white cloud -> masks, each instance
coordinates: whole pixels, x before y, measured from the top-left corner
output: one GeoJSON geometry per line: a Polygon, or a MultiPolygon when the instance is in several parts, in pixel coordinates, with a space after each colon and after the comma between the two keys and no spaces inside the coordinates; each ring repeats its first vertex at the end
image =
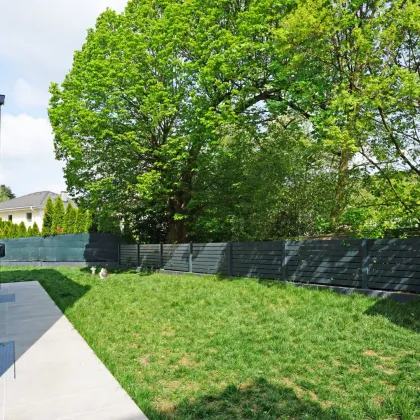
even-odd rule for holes
{"type": "Polygon", "coordinates": [[[15,194],[20,195],[41,190],[59,191],[65,187],[62,172],[62,164],[54,160],[52,133],[47,118],[35,118],[45,115],[49,97],[48,88],[51,81],[62,83],[65,75],[71,68],[74,51],[81,48],[86,38],[87,28],[94,27],[97,17],[108,7],[121,13],[128,0],[0,0],[0,88],[7,97],[7,103],[3,109],[10,114],[5,114],[2,123],[2,148],[0,154],[0,183],[5,183],[11,187],[15,194]]]}
{"type": "Polygon", "coordinates": [[[0,0],[1,19],[0,32],[0,59],[12,62],[16,74],[28,80],[37,80],[41,88],[46,91],[51,81],[61,82],[71,66],[74,50],[80,49],[85,39],[87,29],[94,26],[98,15],[108,7],[122,12],[128,0],[11,0],[0,0]]]}
{"type": "Polygon", "coordinates": [[[48,105],[49,97],[48,93],[30,84],[24,79],[18,79],[15,84],[13,91],[13,98],[15,102],[18,106],[22,108],[39,107],[45,109],[48,105]]]}
{"type": "Polygon", "coordinates": [[[1,167],[0,178],[0,184],[5,184],[11,187],[13,192],[17,195],[21,195],[37,191],[48,190],[58,192],[66,188],[62,172],[62,163],[56,161],[54,157],[53,142],[51,127],[47,119],[43,118],[35,118],[28,115],[13,116],[9,114],[5,114],[2,119],[2,130],[0,160],[1,167]]]}

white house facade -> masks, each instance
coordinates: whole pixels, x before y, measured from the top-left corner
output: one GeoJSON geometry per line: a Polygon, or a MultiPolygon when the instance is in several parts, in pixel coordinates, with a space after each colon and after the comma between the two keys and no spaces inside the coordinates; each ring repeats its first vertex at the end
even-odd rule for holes
{"type": "Polygon", "coordinates": [[[65,208],[70,201],[73,206],[77,207],[73,201],[69,199],[66,192],[61,192],[61,194],[57,194],[49,191],[41,191],[43,192],[38,192],[19,197],[6,201],[0,203],[0,218],[5,221],[9,220],[16,224],[20,224],[23,220],[27,228],[31,227],[36,222],[40,230],[42,228],[43,220],[47,200],[50,196],[54,202],[60,195],[65,208]]]}

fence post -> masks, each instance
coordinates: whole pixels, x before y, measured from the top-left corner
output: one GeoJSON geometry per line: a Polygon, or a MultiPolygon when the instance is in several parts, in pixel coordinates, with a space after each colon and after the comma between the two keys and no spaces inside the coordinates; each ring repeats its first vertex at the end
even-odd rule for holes
{"type": "Polygon", "coordinates": [[[233,274],[233,268],[232,249],[232,243],[230,240],[227,244],[227,250],[228,274],[229,278],[231,278],[233,274]]]}
{"type": "MultiPolygon", "coordinates": [[[[121,265],[121,245],[119,242],[117,249],[118,249],[117,253],[118,255],[117,254],[118,261],[118,265],[121,265]]],[[[39,255],[40,253],[40,248],[39,250],[39,255]]]]}
{"type": "Polygon", "coordinates": [[[163,259],[163,243],[160,243],[159,246],[159,268],[162,269],[164,268],[163,259]]]}
{"type": "Polygon", "coordinates": [[[189,245],[189,261],[188,259],[189,272],[192,273],[193,271],[193,242],[190,242],[189,245]]]}
{"type": "Polygon", "coordinates": [[[137,267],[141,266],[140,265],[140,244],[137,244],[137,267]]]}
{"type": "Polygon", "coordinates": [[[287,282],[287,241],[283,241],[282,246],[282,262],[281,269],[282,277],[283,281],[287,282]]]}
{"type": "Polygon", "coordinates": [[[362,261],[362,289],[369,289],[369,265],[368,244],[368,240],[366,239],[362,239],[361,245],[362,261]]]}

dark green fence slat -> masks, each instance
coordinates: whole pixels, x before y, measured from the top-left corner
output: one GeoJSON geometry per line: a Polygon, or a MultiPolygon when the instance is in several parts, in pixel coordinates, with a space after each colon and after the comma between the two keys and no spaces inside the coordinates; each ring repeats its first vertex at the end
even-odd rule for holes
{"type": "Polygon", "coordinates": [[[349,274],[351,273],[345,274],[339,273],[317,272],[315,273],[305,272],[290,273],[289,277],[298,278],[302,278],[306,279],[311,278],[319,278],[338,279],[342,280],[361,281],[362,277],[360,273],[358,274],[349,274]]]}
{"type": "Polygon", "coordinates": [[[370,270],[381,270],[406,271],[419,272],[420,270],[420,265],[413,265],[397,264],[373,263],[371,262],[370,266],[370,270]]]}
{"type": "Polygon", "coordinates": [[[389,257],[375,257],[373,256],[370,258],[371,264],[387,264],[392,265],[390,264],[401,265],[420,265],[420,258],[411,258],[389,257]]]}
{"type": "Polygon", "coordinates": [[[406,271],[400,270],[402,271],[394,270],[376,270],[371,268],[369,274],[372,277],[388,277],[399,278],[397,277],[406,278],[419,278],[420,280],[420,271],[406,271]]]}
{"type": "Polygon", "coordinates": [[[418,258],[420,255],[420,250],[384,250],[380,249],[382,250],[372,250],[370,254],[371,254],[372,257],[387,257],[406,258],[418,258]]]}
{"type": "Polygon", "coordinates": [[[350,257],[357,257],[361,258],[361,250],[340,250],[334,249],[326,251],[322,250],[306,250],[302,249],[293,251],[288,250],[286,255],[293,256],[308,256],[321,257],[325,256],[350,257]]]}
{"type": "Polygon", "coordinates": [[[419,245],[420,243],[420,238],[412,238],[402,239],[396,238],[393,238],[389,239],[379,239],[375,240],[374,245],[374,247],[376,247],[384,245],[408,245],[412,244],[415,245],[419,245]]]}
{"type": "Polygon", "coordinates": [[[320,278],[306,278],[307,281],[303,281],[303,279],[296,279],[294,280],[295,282],[311,284],[319,284],[330,285],[334,286],[347,287],[360,288],[361,286],[361,281],[344,280],[340,279],[320,278]]]}
{"type": "Polygon", "coordinates": [[[35,261],[52,262],[86,262],[95,261],[118,262],[118,254],[119,238],[112,235],[90,234],[81,234],[79,235],[60,235],[52,237],[46,237],[10,239],[2,241],[6,244],[6,256],[0,260],[3,264],[9,261],[31,262],[35,261]]]}
{"type": "Polygon", "coordinates": [[[382,283],[370,281],[370,288],[373,289],[380,289],[393,291],[414,292],[420,292],[420,286],[402,284],[388,283],[382,283]]]}

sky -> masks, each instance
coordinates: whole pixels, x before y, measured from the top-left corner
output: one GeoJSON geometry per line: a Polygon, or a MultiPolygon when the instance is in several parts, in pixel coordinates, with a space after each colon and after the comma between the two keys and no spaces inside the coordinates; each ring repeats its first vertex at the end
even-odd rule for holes
{"type": "Polygon", "coordinates": [[[7,184],[17,196],[39,191],[49,190],[57,193],[66,189],[63,173],[63,163],[54,159],[52,130],[48,120],[47,111],[49,96],[48,89],[51,82],[61,83],[71,67],[74,51],[80,49],[84,42],[88,28],[94,27],[96,18],[108,7],[121,13],[128,0],[0,0],[0,94],[6,95],[5,104],[2,108],[0,159],[0,184],[7,184]]]}

